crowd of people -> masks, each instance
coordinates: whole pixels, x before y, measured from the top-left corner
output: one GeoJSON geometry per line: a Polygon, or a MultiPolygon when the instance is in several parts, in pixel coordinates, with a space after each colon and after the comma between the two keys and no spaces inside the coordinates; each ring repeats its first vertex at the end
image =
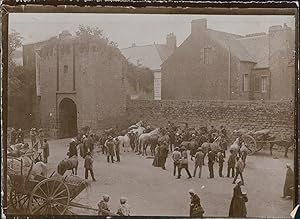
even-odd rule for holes
{"type": "MultiPolygon", "coordinates": [[[[173,175],[179,180],[182,176],[182,170],[184,169],[189,179],[194,178],[202,178],[203,172],[203,166],[205,166],[205,160],[206,156],[209,175],[208,179],[215,178],[214,165],[218,163],[218,175],[221,179],[225,176],[233,179],[232,183],[236,184],[233,191],[233,196],[230,204],[229,217],[246,217],[247,213],[246,206],[248,199],[246,194],[242,191],[241,186],[245,185],[244,176],[244,172],[246,165],[247,151],[233,151],[229,150],[229,154],[226,154],[228,147],[232,143],[224,126],[220,126],[219,130],[212,125],[209,130],[206,126],[198,129],[190,128],[186,122],[185,127],[175,126],[175,125],[169,121],[167,127],[160,127],[160,139],[154,144],[153,153],[154,157],[152,165],[166,170],[166,162],[169,156],[173,163],[173,175]],[[212,148],[205,149],[201,147],[203,143],[213,143],[220,138],[218,150],[212,150],[212,148]],[[224,174],[224,163],[227,163],[227,173],[224,174]],[[190,162],[193,162],[193,171],[190,173],[190,162]]],[[[95,152],[95,148],[100,148],[108,163],[121,162],[120,151],[121,147],[121,143],[118,137],[120,133],[115,133],[112,129],[100,136],[89,132],[81,133],[69,142],[67,154],[69,158],[80,155],[84,159],[85,179],[89,179],[89,174],[94,182],[96,180],[93,169],[93,159],[95,152]]],[[[36,151],[42,150],[43,162],[47,163],[50,155],[49,148],[49,144],[42,129],[31,128],[30,132],[31,148],[36,151]]],[[[201,205],[199,197],[192,188],[189,192],[191,197],[190,212],[190,216],[203,217],[204,211],[201,205]]],[[[142,150],[138,137],[138,133],[128,129],[126,135],[129,137],[129,144],[132,151],[140,155],[142,150]]],[[[283,196],[284,198],[292,196],[293,172],[289,164],[287,172],[283,196]]],[[[22,143],[26,149],[29,147],[28,143],[24,143],[24,134],[20,128],[18,131],[12,129],[10,140],[11,145],[22,143]]],[[[109,195],[104,195],[102,200],[98,204],[98,215],[112,215],[109,205],[109,195]]],[[[122,216],[129,216],[130,212],[126,198],[120,198],[120,206],[116,214],[122,216]]],[[[154,128],[147,126],[143,129],[143,133],[150,133],[154,128]]],[[[243,144],[242,140],[239,144],[243,144]]]]}

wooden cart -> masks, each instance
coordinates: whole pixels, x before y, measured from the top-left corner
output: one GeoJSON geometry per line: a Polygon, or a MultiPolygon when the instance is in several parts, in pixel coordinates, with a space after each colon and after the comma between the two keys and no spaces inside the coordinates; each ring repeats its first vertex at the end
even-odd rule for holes
{"type": "Polygon", "coordinates": [[[71,201],[78,196],[87,186],[84,180],[79,184],[68,183],[65,179],[67,178],[57,178],[53,176],[54,172],[52,174],[49,178],[42,176],[38,175],[33,179],[31,179],[30,175],[33,165],[33,161],[28,174],[24,174],[22,160],[18,160],[21,162],[21,173],[14,173],[12,170],[8,171],[8,174],[10,181],[11,190],[9,194],[9,206],[17,210],[25,212],[26,214],[39,215],[63,215],[67,213],[72,214],[67,208],[72,207],[83,208],[96,211],[98,209],[94,209],[88,206],[77,203],[71,201]]]}

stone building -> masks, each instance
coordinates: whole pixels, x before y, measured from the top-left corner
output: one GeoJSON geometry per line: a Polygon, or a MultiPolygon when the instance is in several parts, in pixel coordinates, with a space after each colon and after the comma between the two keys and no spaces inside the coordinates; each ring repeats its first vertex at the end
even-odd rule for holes
{"type": "Polygon", "coordinates": [[[62,137],[66,137],[75,136],[80,128],[88,126],[93,129],[110,127],[117,124],[121,125],[125,118],[127,91],[128,84],[126,78],[128,63],[126,59],[121,53],[119,49],[108,44],[104,39],[98,38],[81,38],[72,36],[69,32],[63,31],[58,37],[52,38],[45,43],[40,49],[36,51],[36,64],[37,94],[40,98],[40,109],[41,127],[47,128],[51,136],[62,137]]]}
{"type": "Polygon", "coordinates": [[[187,99],[210,100],[288,100],[293,99],[294,95],[295,73],[294,56],[295,48],[295,31],[285,25],[283,26],[274,26],[270,27],[268,33],[264,33],[252,34],[244,36],[208,29],[206,19],[200,19],[191,21],[191,33],[187,38],[162,65],[162,99],[187,99]]]}
{"type": "Polygon", "coordinates": [[[150,99],[161,100],[161,64],[175,51],[176,47],[176,36],[172,33],[167,35],[165,44],[156,44],[137,46],[134,42],[131,47],[127,48],[121,49],[122,54],[128,59],[128,61],[137,66],[142,66],[147,68],[153,71],[154,76],[153,87],[154,92],[149,95],[142,92],[138,92],[135,98],[136,99],[150,99]]]}

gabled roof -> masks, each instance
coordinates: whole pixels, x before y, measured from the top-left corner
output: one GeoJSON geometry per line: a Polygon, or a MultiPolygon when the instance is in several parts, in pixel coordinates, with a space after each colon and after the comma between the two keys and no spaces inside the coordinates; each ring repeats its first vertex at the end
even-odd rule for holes
{"type": "Polygon", "coordinates": [[[269,50],[268,35],[264,34],[264,35],[250,37],[246,37],[238,39],[239,42],[246,48],[248,52],[253,58],[256,62],[257,64],[253,67],[257,69],[260,68],[268,68],[269,66],[269,50]]]}
{"type": "Polygon", "coordinates": [[[155,71],[160,69],[160,65],[171,55],[172,51],[166,45],[160,44],[153,44],[151,45],[139,46],[135,46],[123,49],[121,49],[122,54],[128,59],[128,61],[135,65],[141,65],[155,71]]]}
{"type": "Polygon", "coordinates": [[[214,30],[208,29],[207,32],[211,38],[215,40],[226,48],[231,50],[229,51],[241,61],[250,62],[256,62],[256,60],[252,57],[244,46],[238,39],[242,38],[242,36],[228,33],[223,32],[214,30]]]}

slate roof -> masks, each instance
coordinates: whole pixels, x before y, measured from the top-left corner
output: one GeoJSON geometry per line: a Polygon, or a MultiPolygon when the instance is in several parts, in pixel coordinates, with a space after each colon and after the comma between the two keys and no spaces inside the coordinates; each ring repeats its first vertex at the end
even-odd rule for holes
{"type": "Polygon", "coordinates": [[[250,37],[246,37],[238,39],[239,42],[246,48],[248,52],[253,58],[257,64],[253,67],[257,69],[260,68],[268,68],[269,66],[269,50],[268,35],[264,34],[264,35],[250,37]]]}
{"type": "Polygon", "coordinates": [[[122,54],[133,64],[137,65],[141,64],[143,66],[155,71],[156,70],[160,70],[160,65],[170,56],[172,52],[166,45],[162,44],[154,44],[150,45],[140,46],[135,46],[123,49],[121,49],[122,54]]]}
{"type": "Polygon", "coordinates": [[[226,48],[230,49],[230,52],[236,56],[240,61],[253,62],[255,63],[256,61],[248,51],[245,47],[240,41],[239,39],[240,39],[244,36],[237,35],[219,31],[208,29],[208,31],[207,31],[210,37],[215,40],[226,48]]]}

